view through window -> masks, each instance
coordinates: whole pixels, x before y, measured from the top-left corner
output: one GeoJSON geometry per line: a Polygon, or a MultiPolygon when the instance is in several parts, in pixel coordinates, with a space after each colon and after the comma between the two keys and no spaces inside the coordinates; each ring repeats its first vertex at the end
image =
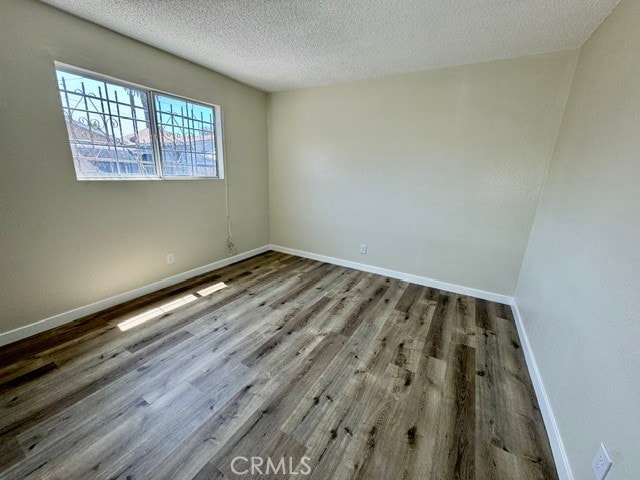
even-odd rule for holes
{"type": "Polygon", "coordinates": [[[220,178],[219,145],[219,107],[185,99],[66,67],[57,66],[56,71],[61,102],[76,172],[77,179],[146,179],[169,178],[220,178]]]}

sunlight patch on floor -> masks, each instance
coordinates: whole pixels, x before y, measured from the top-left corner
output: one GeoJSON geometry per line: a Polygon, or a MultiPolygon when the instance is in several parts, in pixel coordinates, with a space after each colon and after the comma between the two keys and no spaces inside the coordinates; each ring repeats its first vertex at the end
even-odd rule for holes
{"type": "Polygon", "coordinates": [[[227,286],[224,282],[220,282],[200,290],[197,293],[202,296],[206,296],[218,291],[219,291],[227,287],[227,286]]]}
{"type": "Polygon", "coordinates": [[[146,311],[141,314],[137,315],[118,324],[118,328],[123,332],[140,325],[150,320],[158,317],[166,313],[168,313],[180,307],[188,304],[198,299],[198,297],[192,294],[190,294],[146,311]]]}

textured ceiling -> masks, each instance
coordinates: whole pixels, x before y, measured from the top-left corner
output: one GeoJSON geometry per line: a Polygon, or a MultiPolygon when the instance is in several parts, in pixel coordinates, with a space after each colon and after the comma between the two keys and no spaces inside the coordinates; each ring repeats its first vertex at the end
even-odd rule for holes
{"type": "Polygon", "coordinates": [[[279,91],[485,61],[580,47],[619,0],[173,0],[42,0],[47,3],[126,35],[222,73],[265,91],[279,91]]]}

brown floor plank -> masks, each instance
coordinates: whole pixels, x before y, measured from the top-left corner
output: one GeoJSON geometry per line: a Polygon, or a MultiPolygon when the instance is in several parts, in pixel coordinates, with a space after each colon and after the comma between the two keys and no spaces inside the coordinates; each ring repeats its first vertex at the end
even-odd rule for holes
{"type": "Polygon", "coordinates": [[[162,479],[262,478],[360,479],[557,479],[550,448],[509,306],[498,304],[275,252],[268,252],[0,349],[0,480],[21,478],[162,479]],[[195,301],[123,332],[117,324],[185,295],[194,295],[195,301]],[[230,463],[235,456],[263,456],[262,475],[234,475],[230,463]],[[309,457],[310,476],[295,475],[289,467],[300,469],[302,457],[309,457]],[[203,297],[197,291],[223,281],[227,287],[203,297]],[[268,456],[280,470],[266,472],[268,456]]]}

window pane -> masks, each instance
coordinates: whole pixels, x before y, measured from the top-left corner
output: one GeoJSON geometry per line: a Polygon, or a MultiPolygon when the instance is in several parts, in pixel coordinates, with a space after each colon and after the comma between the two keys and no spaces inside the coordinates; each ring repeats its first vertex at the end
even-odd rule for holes
{"type": "Polygon", "coordinates": [[[157,175],[150,124],[148,97],[145,91],[90,77],[62,69],[57,69],[58,86],[77,176],[79,178],[92,178],[153,177],[157,175]]]}
{"type": "Polygon", "coordinates": [[[163,176],[181,176],[218,177],[216,142],[215,135],[215,111],[213,107],[165,95],[154,94],[155,100],[156,117],[162,154],[163,176]]]}

